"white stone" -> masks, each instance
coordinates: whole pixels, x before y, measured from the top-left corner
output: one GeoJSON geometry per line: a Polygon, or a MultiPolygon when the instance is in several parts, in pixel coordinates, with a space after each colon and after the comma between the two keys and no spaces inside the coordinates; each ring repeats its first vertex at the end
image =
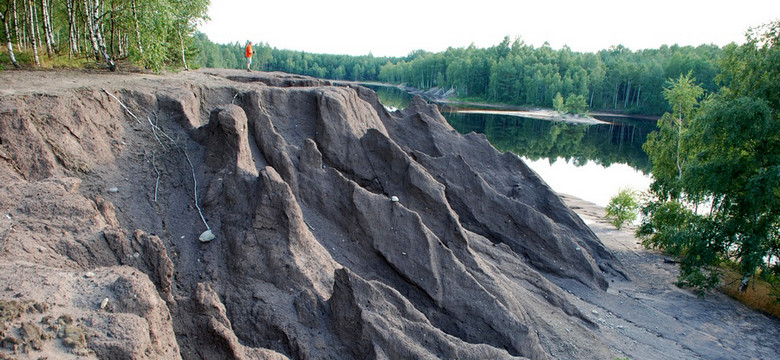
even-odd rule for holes
{"type": "Polygon", "coordinates": [[[396,196],[391,196],[391,201],[394,202],[398,202],[399,200],[400,199],[396,196]]]}
{"type": "Polygon", "coordinates": [[[199,241],[205,243],[209,242],[215,239],[216,237],[210,229],[205,231],[199,236],[199,241]]]}

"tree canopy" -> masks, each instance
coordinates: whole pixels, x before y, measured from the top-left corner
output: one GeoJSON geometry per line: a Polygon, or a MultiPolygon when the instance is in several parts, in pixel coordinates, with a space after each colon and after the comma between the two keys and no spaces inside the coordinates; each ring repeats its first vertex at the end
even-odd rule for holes
{"type": "Polygon", "coordinates": [[[777,80],[780,73],[780,51],[777,46],[780,39],[780,22],[775,22],[750,31],[745,45],[728,45],[720,63],[722,72],[717,78],[723,85],[720,91],[707,97],[697,110],[696,99],[701,93],[690,77],[683,77],[673,82],[664,94],[674,110],[674,114],[667,114],[659,122],[659,131],[650,137],[645,146],[653,164],[654,184],[650,187],[654,199],[644,210],[646,217],[638,232],[644,237],[646,245],[660,248],[682,256],[680,283],[705,290],[718,284],[718,265],[724,262],[735,262],[744,276],[741,289],[745,289],[752,276],[758,272],[777,275],[780,271],[780,125],[780,85],[777,80]],[[664,119],[684,119],[673,124],[664,119]]]}

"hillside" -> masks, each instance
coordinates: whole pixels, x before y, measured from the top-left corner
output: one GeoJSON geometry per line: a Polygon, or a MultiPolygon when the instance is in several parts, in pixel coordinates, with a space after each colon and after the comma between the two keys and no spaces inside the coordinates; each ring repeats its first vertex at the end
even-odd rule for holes
{"type": "MultiPolygon", "coordinates": [[[[348,359],[456,358],[611,359],[621,356],[656,358],[653,353],[674,347],[681,355],[711,357],[683,339],[662,340],[625,334],[643,329],[650,315],[632,316],[630,306],[599,300],[616,298],[612,289],[634,286],[624,265],[553,191],[515,155],[497,152],[481,134],[458,135],[434,108],[417,97],[406,110],[390,113],[380,104],[375,93],[359,86],[336,86],[324,80],[286,74],[220,70],[206,70],[167,75],[117,74],[74,72],[0,72],[0,276],[8,281],[0,290],[3,344],[0,356],[25,358],[186,359],[243,358],[348,359]],[[604,321],[604,308],[623,320],[623,337],[604,321]],[[216,236],[209,243],[198,240],[207,229],[216,236]],[[620,346],[627,338],[643,346],[620,346]]],[[[759,358],[773,347],[757,339],[749,344],[759,358]]],[[[726,354],[741,354],[739,345],[727,343],[726,354]]]]}

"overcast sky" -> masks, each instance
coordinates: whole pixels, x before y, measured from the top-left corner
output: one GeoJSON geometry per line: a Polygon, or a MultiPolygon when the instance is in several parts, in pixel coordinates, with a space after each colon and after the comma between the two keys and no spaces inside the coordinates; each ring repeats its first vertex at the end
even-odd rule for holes
{"type": "Polygon", "coordinates": [[[253,41],[267,43],[273,47],[317,53],[388,56],[404,56],[417,48],[437,52],[450,47],[465,47],[472,43],[479,47],[488,47],[500,43],[504,36],[518,37],[527,43],[539,47],[546,41],[556,50],[566,44],[574,51],[594,52],[620,43],[633,50],[656,48],[663,44],[696,45],[712,43],[721,46],[733,42],[743,43],[745,30],[780,18],[780,0],[743,0],[721,1],[658,0],[642,1],[612,0],[542,0],[524,1],[492,0],[456,1],[396,0],[392,1],[346,0],[303,1],[298,0],[211,0],[209,15],[212,19],[199,27],[213,42],[224,43],[253,41]]]}

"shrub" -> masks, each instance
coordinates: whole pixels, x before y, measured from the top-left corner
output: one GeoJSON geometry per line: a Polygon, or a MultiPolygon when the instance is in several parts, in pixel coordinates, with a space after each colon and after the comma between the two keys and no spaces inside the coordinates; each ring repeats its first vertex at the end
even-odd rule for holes
{"type": "Polygon", "coordinates": [[[624,188],[619,191],[617,195],[613,196],[610,200],[608,205],[606,208],[606,216],[610,223],[620,230],[626,222],[631,222],[635,221],[638,215],[639,201],[636,192],[628,188],[624,188]]]}

